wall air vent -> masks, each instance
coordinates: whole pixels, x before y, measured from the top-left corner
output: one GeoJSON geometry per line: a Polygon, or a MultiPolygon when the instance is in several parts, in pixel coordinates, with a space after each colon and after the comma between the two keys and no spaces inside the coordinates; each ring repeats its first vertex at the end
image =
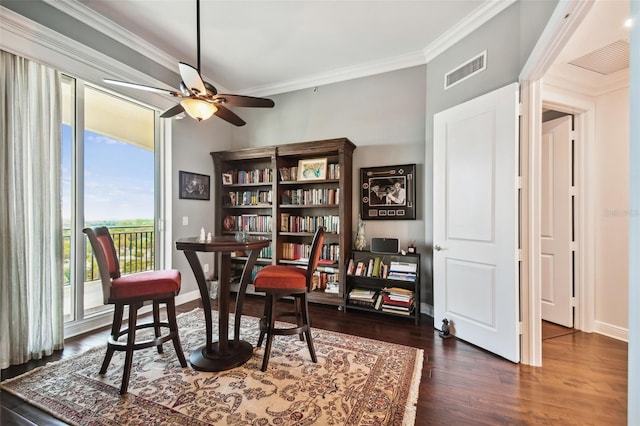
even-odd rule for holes
{"type": "Polygon", "coordinates": [[[461,82],[486,69],[486,62],[487,52],[486,50],[458,67],[445,74],[444,79],[444,88],[445,90],[461,82]]]}

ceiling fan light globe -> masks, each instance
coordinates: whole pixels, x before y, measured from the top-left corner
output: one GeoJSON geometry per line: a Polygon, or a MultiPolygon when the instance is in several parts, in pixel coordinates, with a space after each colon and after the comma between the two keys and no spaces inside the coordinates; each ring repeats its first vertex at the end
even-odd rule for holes
{"type": "Polygon", "coordinates": [[[180,103],[183,108],[188,115],[195,119],[199,121],[203,121],[211,117],[217,110],[216,106],[206,101],[199,99],[183,99],[180,103]]]}

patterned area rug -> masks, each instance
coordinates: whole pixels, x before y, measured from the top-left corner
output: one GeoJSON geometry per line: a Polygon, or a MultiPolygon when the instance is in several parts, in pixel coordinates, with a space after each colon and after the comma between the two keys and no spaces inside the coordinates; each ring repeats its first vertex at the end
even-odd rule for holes
{"type": "MultiPolygon", "coordinates": [[[[424,352],[419,349],[317,329],[312,329],[318,362],[311,362],[307,346],[295,336],[275,336],[267,372],[260,372],[263,349],[255,349],[252,358],[243,366],[223,372],[209,373],[180,368],[171,343],[164,344],[164,354],[160,354],[153,348],[135,352],[128,394],[119,396],[124,353],[116,353],[104,377],[97,375],[107,347],[97,347],[75,357],[52,363],[0,384],[2,389],[13,393],[70,424],[83,425],[323,425],[413,425],[424,352]]],[[[185,356],[204,343],[204,316],[201,309],[178,316],[178,323],[185,356]]],[[[244,315],[242,321],[241,338],[255,344],[258,337],[258,319],[244,315]]],[[[215,325],[218,313],[213,311],[215,325]]]]}

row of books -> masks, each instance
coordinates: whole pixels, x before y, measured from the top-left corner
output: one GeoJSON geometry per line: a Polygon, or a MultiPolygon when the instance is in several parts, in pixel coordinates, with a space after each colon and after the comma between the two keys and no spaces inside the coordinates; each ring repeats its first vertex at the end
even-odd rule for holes
{"type": "Polygon", "coordinates": [[[348,303],[353,305],[364,306],[369,308],[391,313],[403,315],[412,315],[415,305],[414,294],[411,290],[395,287],[385,288],[379,291],[371,289],[361,288],[353,288],[348,295],[348,303]]]}
{"type": "Polygon", "coordinates": [[[273,174],[271,168],[263,168],[265,169],[243,170],[230,170],[223,174],[223,184],[227,185],[230,184],[246,184],[265,183],[269,183],[273,181],[273,174]]]}
{"type": "Polygon", "coordinates": [[[272,201],[272,190],[258,190],[256,191],[230,191],[224,200],[224,204],[230,206],[240,206],[271,205],[272,201]]]}
{"type": "Polygon", "coordinates": [[[364,261],[360,261],[356,262],[354,259],[350,259],[347,268],[347,274],[355,276],[370,277],[389,279],[393,279],[397,280],[415,282],[417,278],[417,263],[391,261],[388,265],[383,261],[381,257],[376,257],[368,259],[368,262],[364,261]]]}
{"type": "Polygon", "coordinates": [[[241,215],[228,215],[223,218],[223,229],[226,231],[236,231],[259,232],[272,232],[272,217],[269,215],[245,214],[241,215]]]}
{"type": "MultiPolygon", "coordinates": [[[[304,260],[310,258],[311,244],[303,243],[292,243],[284,242],[282,245],[282,259],[287,260],[304,260]]],[[[325,244],[322,246],[321,257],[321,263],[334,263],[339,261],[340,255],[340,249],[339,244],[336,243],[332,244],[325,244]]]]}
{"type": "Polygon", "coordinates": [[[281,198],[281,204],[286,205],[311,205],[315,206],[324,205],[335,205],[339,203],[340,192],[338,188],[316,188],[314,189],[295,189],[282,191],[281,198]]]}
{"type": "Polygon", "coordinates": [[[280,223],[280,232],[304,232],[315,233],[317,229],[321,226],[325,228],[325,232],[330,233],[339,233],[340,223],[340,218],[336,215],[314,216],[297,216],[286,213],[282,213],[280,223]]]}

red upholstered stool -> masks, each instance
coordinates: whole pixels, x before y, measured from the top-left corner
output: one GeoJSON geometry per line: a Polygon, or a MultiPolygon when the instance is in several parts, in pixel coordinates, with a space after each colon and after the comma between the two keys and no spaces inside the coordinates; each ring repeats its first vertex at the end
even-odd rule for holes
{"type": "Polygon", "coordinates": [[[126,351],[125,362],[120,394],[126,394],[132,365],[133,351],[156,346],[159,353],[163,353],[162,343],[172,340],[181,366],[186,367],[187,363],[182,350],[178,332],[175,310],[175,296],[179,293],[181,286],[181,276],[178,270],[147,271],[124,276],[120,274],[119,263],[112,237],[105,226],[95,228],[86,228],[82,231],[88,236],[97,262],[101,278],[104,302],[115,306],[111,332],[108,342],[106,354],[99,373],[104,375],[115,351],[126,351]],[[137,324],[137,313],[145,302],[153,302],[153,322],[137,324]],[[155,338],[136,343],[136,331],[145,328],[154,328],[155,338]],[[129,305],[128,327],[121,330],[124,307],[129,305]],[[167,322],[160,322],[160,304],[165,304],[167,311],[167,322]],[[161,328],[168,328],[168,334],[161,335],[161,328]],[[127,336],[125,341],[118,340],[123,334],[127,336]]]}
{"type": "Polygon", "coordinates": [[[308,266],[304,269],[292,266],[274,265],[266,266],[258,272],[254,280],[255,291],[266,293],[264,315],[260,322],[260,336],[256,346],[260,347],[266,334],[267,340],[261,370],[266,372],[274,335],[291,335],[298,334],[301,340],[306,339],[312,361],[316,364],[317,360],[312,339],[308,310],[307,293],[312,291],[312,282],[313,274],[318,265],[325,232],[323,227],[319,227],[314,236],[308,266]],[[288,296],[294,297],[294,311],[288,311],[276,312],[277,299],[288,296]],[[296,319],[296,326],[287,328],[276,328],[274,320],[293,315],[296,319]]]}

